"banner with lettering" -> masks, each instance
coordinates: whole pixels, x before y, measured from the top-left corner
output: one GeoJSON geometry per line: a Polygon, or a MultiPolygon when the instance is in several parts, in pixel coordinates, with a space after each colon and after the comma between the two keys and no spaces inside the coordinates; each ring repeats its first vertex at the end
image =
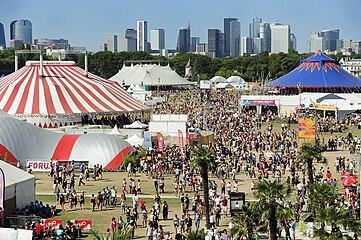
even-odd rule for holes
{"type": "Polygon", "coordinates": [[[186,139],[187,145],[190,145],[190,135],[187,129],[186,132],[186,139]]]}
{"type": "Polygon", "coordinates": [[[163,153],[164,151],[164,139],[162,134],[161,133],[157,133],[158,143],[158,151],[163,153]]]}
{"type": "Polygon", "coordinates": [[[48,229],[46,228],[51,227],[59,228],[59,224],[60,225],[62,224],[62,220],[58,219],[46,219],[44,222],[44,229],[48,229]]]}
{"type": "Polygon", "coordinates": [[[27,164],[26,166],[34,172],[50,172],[51,168],[52,166],[54,170],[55,168],[56,170],[57,161],[53,161],[47,160],[49,161],[43,160],[27,160],[27,164]]]}
{"type": "Polygon", "coordinates": [[[309,138],[314,139],[316,134],[315,127],[315,119],[313,118],[300,118],[298,124],[299,136],[300,140],[301,138],[304,139],[309,138]]]}
{"type": "Polygon", "coordinates": [[[183,135],[181,130],[178,130],[178,140],[179,146],[181,150],[182,155],[185,155],[184,148],[183,135]]]}
{"type": "Polygon", "coordinates": [[[81,230],[85,231],[83,230],[91,230],[92,228],[92,220],[75,220],[75,224],[80,225],[81,229],[81,230]]]}

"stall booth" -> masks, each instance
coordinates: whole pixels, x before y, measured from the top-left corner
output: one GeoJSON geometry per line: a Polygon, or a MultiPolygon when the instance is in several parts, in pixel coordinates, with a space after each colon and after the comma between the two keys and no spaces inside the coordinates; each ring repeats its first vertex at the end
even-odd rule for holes
{"type": "Polygon", "coordinates": [[[242,99],[240,103],[242,109],[245,110],[255,110],[257,113],[259,115],[265,112],[270,111],[271,111],[279,115],[279,101],[274,99],[242,99]]]}

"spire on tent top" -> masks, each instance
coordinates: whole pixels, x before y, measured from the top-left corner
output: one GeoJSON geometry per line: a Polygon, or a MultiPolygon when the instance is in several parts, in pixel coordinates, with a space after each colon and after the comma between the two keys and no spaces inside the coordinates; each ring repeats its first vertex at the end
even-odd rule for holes
{"type": "Polygon", "coordinates": [[[315,53],[317,54],[321,54],[322,53],[321,50],[319,50],[315,53]]]}

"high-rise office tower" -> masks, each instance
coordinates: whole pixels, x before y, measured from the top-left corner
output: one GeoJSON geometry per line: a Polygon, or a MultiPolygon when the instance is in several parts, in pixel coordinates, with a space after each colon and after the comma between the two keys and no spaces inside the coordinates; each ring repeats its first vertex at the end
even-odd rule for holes
{"type": "Polygon", "coordinates": [[[273,23],[270,25],[271,29],[271,52],[274,53],[280,53],[278,52],[288,53],[288,49],[290,48],[290,25],[288,25],[277,23],[273,23]]]}
{"type": "Polygon", "coordinates": [[[257,17],[253,19],[252,23],[249,24],[249,37],[253,38],[252,39],[252,53],[253,51],[254,39],[256,38],[260,38],[260,24],[262,23],[262,19],[257,17]]]}
{"type": "Polygon", "coordinates": [[[336,46],[337,41],[339,38],[339,30],[337,29],[333,29],[335,30],[324,30],[320,32],[321,37],[324,37],[326,46],[326,50],[333,51],[335,51],[337,49],[336,46]]]}
{"type": "Polygon", "coordinates": [[[117,35],[110,35],[108,36],[107,37],[107,45],[108,51],[115,52],[119,51],[118,50],[118,44],[117,35]]]}
{"type": "Polygon", "coordinates": [[[262,52],[264,51],[271,52],[271,31],[270,24],[268,23],[261,23],[260,26],[260,37],[262,40],[262,52]]]}
{"type": "Polygon", "coordinates": [[[107,45],[107,43],[101,43],[100,45],[100,49],[99,47],[100,51],[107,51],[108,50],[107,45]]]}
{"type": "Polygon", "coordinates": [[[238,18],[224,18],[224,50],[225,56],[230,56],[230,49],[231,41],[232,41],[230,37],[231,33],[231,22],[237,22],[238,20],[238,18]]]}
{"type": "Polygon", "coordinates": [[[147,21],[141,20],[142,21],[137,21],[137,50],[140,51],[148,51],[148,44],[147,27],[147,21]]]}
{"type": "Polygon", "coordinates": [[[191,37],[191,52],[196,52],[197,48],[197,46],[200,42],[200,37],[191,37]]]}
{"type": "Polygon", "coordinates": [[[5,33],[4,28],[4,26],[1,22],[0,24],[0,49],[5,49],[6,47],[5,33]]]}
{"type": "Polygon", "coordinates": [[[208,29],[208,52],[210,57],[222,57],[223,52],[222,43],[222,35],[220,30],[218,29],[208,29]]]}
{"type": "Polygon", "coordinates": [[[28,20],[15,20],[11,22],[10,27],[10,40],[22,40],[24,44],[32,45],[32,23],[28,20]]]}
{"type": "Polygon", "coordinates": [[[165,49],[165,33],[164,29],[154,29],[153,31],[152,29],[150,35],[151,39],[151,49],[154,50],[158,50],[165,49]]]}
{"type": "Polygon", "coordinates": [[[137,31],[134,29],[126,29],[126,31],[124,37],[126,38],[130,38],[137,39],[137,31]]]}
{"type": "Polygon", "coordinates": [[[297,39],[295,35],[293,34],[295,33],[291,33],[290,36],[290,48],[294,48],[292,49],[297,50],[297,39]]]}
{"type": "Polygon", "coordinates": [[[324,37],[320,36],[320,33],[316,32],[312,32],[310,37],[309,46],[309,52],[317,52],[318,50],[322,51],[322,52],[326,50],[325,40],[324,37]]]}
{"type": "Polygon", "coordinates": [[[228,34],[224,33],[224,37],[225,43],[224,42],[225,50],[225,54],[227,54],[227,40],[228,38],[230,42],[229,49],[229,54],[225,56],[229,56],[234,57],[240,56],[241,52],[241,30],[240,23],[237,19],[237,21],[232,21],[230,22],[229,35],[229,39],[226,35],[228,34]]]}
{"type": "Polygon", "coordinates": [[[252,47],[253,45],[253,51],[252,53],[256,54],[260,54],[262,51],[262,45],[263,41],[262,41],[263,39],[259,37],[255,38],[254,38],[252,42],[253,42],[252,47]]]}
{"type": "Polygon", "coordinates": [[[243,37],[242,40],[242,54],[251,54],[252,52],[252,38],[248,37],[243,37]]]}
{"type": "Polygon", "coordinates": [[[184,26],[180,28],[178,36],[177,47],[177,51],[182,52],[190,52],[191,44],[191,39],[190,26],[189,24],[186,26],[184,26]]]}

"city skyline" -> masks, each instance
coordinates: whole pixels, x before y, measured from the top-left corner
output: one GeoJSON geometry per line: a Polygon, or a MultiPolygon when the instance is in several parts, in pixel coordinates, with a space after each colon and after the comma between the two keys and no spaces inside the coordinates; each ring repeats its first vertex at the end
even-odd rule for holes
{"type": "Polygon", "coordinates": [[[105,42],[105,36],[114,34],[120,36],[124,35],[126,29],[131,28],[136,29],[136,21],[143,20],[148,22],[148,35],[150,34],[150,30],[160,28],[165,30],[167,37],[165,47],[169,49],[176,49],[179,28],[186,23],[190,23],[192,36],[200,37],[200,43],[207,43],[208,29],[219,29],[223,31],[223,19],[230,17],[239,19],[241,26],[241,37],[248,37],[248,26],[255,17],[262,18],[264,22],[278,22],[290,25],[293,33],[297,36],[298,52],[308,51],[307,41],[310,39],[311,33],[328,29],[340,29],[340,39],[348,39],[361,40],[361,30],[354,27],[354,23],[361,22],[361,17],[357,11],[361,5],[361,1],[353,0],[349,3],[354,8],[345,8],[343,3],[338,1],[313,1],[307,0],[301,3],[297,2],[277,0],[271,2],[262,0],[247,2],[233,0],[227,1],[227,4],[211,0],[207,2],[209,7],[205,9],[202,3],[186,0],[175,9],[169,2],[162,0],[129,2],[105,1],[100,4],[94,1],[72,1],[64,0],[62,5],[56,6],[56,12],[45,10],[48,2],[39,0],[36,5],[32,2],[18,0],[10,1],[0,0],[0,22],[4,25],[7,47],[9,43],[9,31],[11,22],[20,19],[27,19],[31,21],[33,26],[33,39],[40,38],[59,38],[68,39],[71,46],[84,46],[91,51],[99,51],[99,43],[105,42]]]}

